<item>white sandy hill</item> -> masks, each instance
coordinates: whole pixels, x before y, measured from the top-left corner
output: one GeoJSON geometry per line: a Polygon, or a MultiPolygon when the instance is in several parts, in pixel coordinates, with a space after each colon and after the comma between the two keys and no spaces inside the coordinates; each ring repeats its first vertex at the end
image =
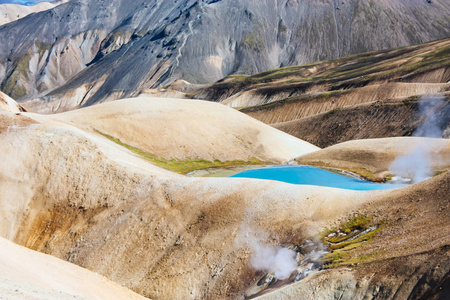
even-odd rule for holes
{"type": "Polygon", "coordinates": [[[7,95],[0,91],[0,111],[7,111],[14,112],[16,113],[25,111],[18,103],[7,95]]]}
{"type": "Polygon", "coordinates": [[[68,0],[58,0],[60,1],[46,2],[42,2],[32,6],[29,6],[17,4],[0,4],[0,26],[7,23],[15,21],[24,17],[32,13],[36,13],[42,11],[51,9],[61,4],[70,1],[68,0]]]}
{"type": "MultiPolygon", "coordinates": [[[[251,249],[245,234],[251,232],[264,243],[294,247],[328,223],[347,216],[365,205],[372,209],[384,200],[390,207],[405,196],[401,190],[395,192],[395,197],[388,199],[389,191],[360,192],[320,187],[290,185],[280,182],[234,178],[192,178],[165,171],[133,155],[114,143],[47,117],[42,117],[48,124],[31,123],[14,126],[22,116],[3,111],[0,120],[0,154],[0,235],[21,245],[59,257],[103,275],[147,297],[158,299],[218,299],[243,298],[244,291],[262,275],[250,265],[251,249]]],[[[252,121],[243,121],[227,108],[221,110],[221,105],[198,102],[188,103],[188,110],[183,102],[170,101],[166,105],[142,100],[121,101],[86,109],[86,126],[96,119],[103,130],[111,128],[110,134],[120,131],[122,125],[135,134],[148,132],[132,123],[133,116],[141,125],[154,126],[160,131],[164,130],[163,118],[156,113],[149,113],[149,107],[162,107],[158,113],[169,114],[168,105],[175,111],[168,119],[181,118],[179,125],[196,123],[195,117],[176,112],[199,110],[212,132],[217,133],[213,121],[226,122],[223,126],[241,122],[248,131],[252,121]],[[214,115],[216,119],[203,110],[216,108],[227,116],[214,115]],[[108,112],[103,123],[101,111],[103,107],[108,112]],[[148,124],[143,120],[155,117],[154,123],[148,124]],[[145,111],[139,114],[138,107],[145,111]]],[[[420,243],[438,247],[448,242],[447,231],[437,230],[429,243],[420,243]]],[[[57,116],[66,122],[81,122],[82,114],[71,113],[57,116]]],[[[169,127],[166,132],[173,138],[187,139],[169,127]]],[[[414,193],[428,184],[406,188],[404,193],[414,193]]],[[[161,133],[155,136],[142,135],[142,139],[161,138],[161,133]]],[[[184,130],[202,129],[201,124],[184,130]]],[[[445,183],[431,179],[434,186],[445,183]]],[[[253,137],[267,134],[263,130],[258,134],[254,133],[253,137]]],[[[207,130],[205,141],[212,135],[207,130]]],[[[412,251],[423,251],[416,247],[412,251]]]]}
{"type": "Polygon", "coordinates": [[[3,238],[0,238],[0,298],[7,297],[4,299],[137,299],[145,299],[145,298],[109,280],[104,277],[75,265],[61,260],[52,256],[40,253],[15,244],[3,238]]]}
{"type": "Polygon", "coordinates": [[[196,159],[229,161],[236,160],[242,160],[246,161],[252,158],[273,162],[282,162],[320,149],[315,146],[269,126],[233,109],[217,103],[197,100],[167,99],[141,97],[110,102],[56,115],[45,116],[33,115],[32,117],[43,122],[51,120],[67,123],[92,132],[98,131],[118,139],[122,142],[168,160],[173,159],[183,160],[196,159]]]}
{"type": "Polygon", "coordinates": [[[249,264],[250,252],[245,241],[236,242],[247,229],[254,231],[256,236],[263,238],[267,232],[275,239],[272,243],[289,245],[297,243],[317,225],[337,218],[371,198],[369,194],[325,188],[291,185],[277,182],[230,178],[212,179],[187,177],[163,170],[122,150],[118,145],[67,125],[61,127],[39,124],[6,127],[21,116],[4,112],[0,121],[7,123],[0,127],[0,152],[3,156],[0,162],[0,235],[26,247],[53,255],[99,273],[147,297],[162,299],[222,299],[241,294],[258,275],[249,264]]]}
{"type": "Polygon", "coordinates": [[[326,167],[331,167],[364,172],[364,170],[371,172],[376,177],[384,177],[389,170],[390,166],[398,156],[412,155],[416,149],[420,149],[419,155],[411,158],[411,165],[418,162],[414,160],[421,159],[426,160],[426,164],[433,170],[450,169],[450,139],[415,137],[393,137],[391,138],[369,139],[348,141],[325,148],[319,151],[298,157],[294,160],[300,164],[308,164],[326,167]]]}

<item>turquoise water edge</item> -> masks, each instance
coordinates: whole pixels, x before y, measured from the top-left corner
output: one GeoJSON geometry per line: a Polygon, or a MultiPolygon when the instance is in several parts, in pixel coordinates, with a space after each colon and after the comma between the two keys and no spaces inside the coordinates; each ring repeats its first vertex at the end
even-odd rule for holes
{"type": "Polygon", "coordinates": [[[285,166],[273,166],[256,169],[247,170],[231,176],[231,177],[263,179],[279,181],[293,184],[322,186],[329,187],[353,190],[380,190],[398,188],[404,185],[390,184],[385,184],[375,183],[334,173],[326,170],[310,166],[293,166],[287,165],[285,166]]]}

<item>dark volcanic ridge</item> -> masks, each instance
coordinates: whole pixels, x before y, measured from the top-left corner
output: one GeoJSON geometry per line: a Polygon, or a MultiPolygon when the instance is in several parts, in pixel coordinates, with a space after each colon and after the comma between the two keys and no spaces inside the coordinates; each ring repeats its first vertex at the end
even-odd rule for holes
{"type": "Polygon", "coordinates": [[[273,1],[193,1],[161,1],[151,0],[127,1],[123,0],[105,1],[82,0],[69,2],[46,11],[30,15],[0,27],[0,39],[5,42],[0,45],[0,79],[2,91],[16,99],[23,100],[38,97],[46,102],[65,97],[65,103],[53,109],[60,111],[93,104],[102,101],[134,96],[141,90],[160,86],[178,79],[184,79],[193,83],[210,83],[231,74],[251,74],[278,67],[295,65],[336,58],[368,51],[410,45],[447,37],[450,33],[449,24],[450,6],[446,0],[424,1],[339,1],[329,0],[320,2],[287,0],[277,1],[275,7],[273,1]]]}
{"type": "MultiPolygon", "coordinates": [[[[419,45],[361,54],[347,57],[336,60],[276,69],[249,76],[232,75],[208,87],[190,91],[190,95],[215,101],[234,107],[254,118],[313,144],[323,147],[354,139],[402,136],[409,136],[424,120],[419,104],[422,99],[442,97],[444,101],[436,112],[435,123],[440,127],[441,133],[439,137],[448,138],[450,130],[449,109],[450,75],[450,38],[419,45]]],[[[174,85],[175,89],[180,85],[174,85]]]]}
{"type": "MultiPolygon", "coordinates": [[[[427,96],[424,97],[414,96],[400,100],[382,100],[375,102],[334,109],[330,111],[309,117],[299,119],[282,123],[273,124],[274,127],[285,132],[323,148],[336,144],[355,139],[367,139],[404,136],[411,136],[416,129],[425,122],[419,103],[422,100],[427,101],[427,96]]],[[[442,131],[441,138],[450,138],[450,93],[445,93],[444,103],[436,110],[435,125],[440,127],[442,131]]]]}

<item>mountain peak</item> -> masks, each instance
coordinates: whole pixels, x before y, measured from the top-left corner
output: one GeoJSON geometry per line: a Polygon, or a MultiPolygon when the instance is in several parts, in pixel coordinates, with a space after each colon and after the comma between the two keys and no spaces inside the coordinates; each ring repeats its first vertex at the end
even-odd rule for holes
{"type": "Polygon", "coordinates": [[[353,0],[338,2],[329,0],[320,2],[283,0],[277,1],[275,7],[273,1],[179,1],[175,0],[163,1],[150,0],[128,1],[123,0],[105,1],[83,0],[70,2],[27,17],[0,27],[0,38],[7,42],[0,46],[0,79],[2,91],[19,100],[38,98],[47,101],[59,97],[76,94],[72,107],[136,95],[140,90],[159,87],[179,79],[199,84],[211,83],[231,74],[251,74],[283,66],[289,66],[336,58],[363,52],[409,45],[447,37],[450,33],[449,24],[444,21],[450,12],[444,0],[407,2],[398,0],[386,2],[362,1],[353,0]]]}

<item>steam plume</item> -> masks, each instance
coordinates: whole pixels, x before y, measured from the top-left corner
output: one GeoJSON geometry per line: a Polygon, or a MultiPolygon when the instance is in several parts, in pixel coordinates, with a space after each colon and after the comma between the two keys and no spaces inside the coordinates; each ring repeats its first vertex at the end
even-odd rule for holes
{"type": "Polygon", "coordinates": [[[443,119],[439,115],[440,110],[445,106],[445,97],[442,95],[428,95],[422,97],[419,103],[419,114],[424,120],[416,129],[413,133],[413,136],[420,137],[441,138],[443,130],[443,119]]]}
{"type": "Polygon", "coordinates": [[[252,241],[251,245],[253,252],[251,260],[251,264],[255,269],[267,272],[271,272],[274,273],[274,277],[281,280],[289,278],[292,273],[296,270],[297,266],[296,256],[296,252],[293,251],[287,248],[276,247],[271,245],[259,243],[256,239],[252,241]]]}
{"type": "MultiPolygon", "coordinates": [[[[412,152],[406,155],[400,156],[396,158],[389,168],[390,172],[403,178],[409,178],[413,179],[413,182],[419,182],[425,180],[433,175],[433,171],[431,167],[431,147],[428,143],[424,143],[414,148],[412,152]]],[[[419,103],[419,114],[424,120],[416,129],[413,133],[413,136],[420,137],[440,138],[442,135],[442,128],[443,122],[438,113],[445,104],[445,98],[441,95],[430,95],[422,97],[419,103]]]]}
{"type": "Polygon", "coordinates": [[[291,274],[297,269],[296,252],[287,248],[274,245],[267,243],[261,242],[261,239],[268,240],[268,234],[264,232],[258,232],[258,235],[252,230],[248,229],[242,232],[244,233],[240,237],[238,243],[243,243],[251,249],[252,255],[250,261],[252,267],[258,270],[274,274],[274,277],[281,280],[289,278],[291,274]],[[257,238],[259,234],[260,238],[257,238]]]}

